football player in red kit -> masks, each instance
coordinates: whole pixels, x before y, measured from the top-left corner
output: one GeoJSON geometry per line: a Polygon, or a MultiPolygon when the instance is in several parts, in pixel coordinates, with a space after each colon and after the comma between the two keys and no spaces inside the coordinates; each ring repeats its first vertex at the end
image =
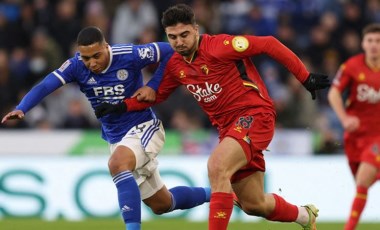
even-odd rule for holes
{"type": "MultiPolygon", "coordinates": [[[[128,99],[117,105],[101,105],[96,111],[99,116],[114,112],[140,110],[165,100],[178,86],[185,85],[207,115],[212,123],[219,130],[220,142],[210,156],[208,162],[208,175],[212,190],[209,215],[209,230],[226,230],[233,207],[233,191],[236,195],[241,208],[249,215],[260,216],[272,221],[297,222],[305,229],[316,229],[315,220],[319,212],[313,205],[297,206],[289,203],[277,194],[265,194],[264,189],[264,182],[265,162],[263,152],[267,147],[272,139],[274,133],[275,111],[273,103],[261,78],[250,58],[255,55],[266,54],[285,66],[312,94],[315,99],[315,91],[329,86],[328,77],[324,75],[309,73],[297,56],[273,37],[217,35],[213,36],[205,34],[200,35],[193,11],[188,5],[180,4],[169,8],[163,14],[162,23],[171,46],[176,51],[167,62],[163,79],[157,92],[157,97],[154,103],[138,102],[136,98],[128,99]]],[[[140,95],[145,93],[139,90],[140,95]]]]}
{"type": "Polygon", "coordinates": [[[356,187],[356,194],[352,206],[349,218],[345,226],[345,230],[354,230],[359,220],[366,203],[368,190],[375,182],[379,178],[380,170],[380,68],[380,24],[373,24],[366,26],[363,30],[362,46],[364,53],[356,55],[352,57],[342,64],[333,82],[333,86],[329,91],[328,98],[331,105],[338,117],[344,129],[344,145],[345,151],[351,171],[355,179],[356,187]],[[348,97],[345,103],[341,96],[348,89],[348,97]]]}

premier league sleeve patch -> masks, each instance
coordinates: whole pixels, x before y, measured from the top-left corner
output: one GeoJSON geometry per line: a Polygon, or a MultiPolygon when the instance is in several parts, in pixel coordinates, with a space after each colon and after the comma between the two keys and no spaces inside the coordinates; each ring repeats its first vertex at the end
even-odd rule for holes
{"type": "Polygon", "coordinates": [[[236,50],[238,52],[242,52],[246,50],[249,46],[249,40],[242,36],[235,36],[232,40],[232,45],[235,51],[236,50]]]}

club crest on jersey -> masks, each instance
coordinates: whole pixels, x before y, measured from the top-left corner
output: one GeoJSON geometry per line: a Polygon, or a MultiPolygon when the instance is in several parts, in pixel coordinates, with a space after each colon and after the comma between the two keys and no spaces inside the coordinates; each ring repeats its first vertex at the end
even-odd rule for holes
{"type": "Polygon", "coordinates": [[[235,36],[232,40],[232,45],[235,51],[236,50],[238,52],[242,52],[246,50],[248,48],[249,44],[249,42],[245,37],[241,36],[235,36]]]}
{"type": "Polygon", "coordinates": [[[121,69],[117,71],[117,78],[122,81],[126,80],[127,79],[129,74],[128,75],[128,71],[124,69],[121,69]]]}
{"type": "Polygon", "coordinates": [[[64,62],[58,70],[61,72],[62,72],[68,67],[71,65],[71,61],[69,60],[68,60],[64,62]]]}
{"type": "Polygon", "coordinates": [[[186,76],[185,72],[182,70],[179,72],[179,78],[185,78],[186,76]]]}
{"type": "Polygon", "coordinates": [[[153,47],[145,47],[143,48],[138,48],[139,57],[142,59],[148,59],[152,61],[154,61],[154,51],[153,47]]]}
{"type": "Polygon", "coordinates": [[[208,65],[201,65],[201,67],[200,67],[203,73],[206,73],[204,74],[208,75],[209,71],[208,67],[206,66],[208,65]]]}

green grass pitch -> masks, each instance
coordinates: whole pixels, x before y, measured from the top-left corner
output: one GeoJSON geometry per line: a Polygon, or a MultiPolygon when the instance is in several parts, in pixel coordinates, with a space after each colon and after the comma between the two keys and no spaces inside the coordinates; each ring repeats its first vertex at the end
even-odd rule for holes
{"type": "MultiPolygon", "coordinates": [[[[120,219],[94,219],[77,222],[70,222],[62,220],[58,221],[45,221],[34,219],[4,219],[0,221],[0,229],[3,230],[124,230],[124,225],[120,219]]],[[[184,230],[207,229],[207,222],[191,222],[179,219],[158,219],[142,223],[142,229],[147,230],[184,230]]],[[[264,221],[252,223],[231,222],[228,229],[233,230],[300,230],[299,225],[292,223],[276,223],[264,221]]],[[[336,230],[343,229],[343,223],[318,223],[318,230],[336,230]]],[[[380,230],[380,223],[362,223],[356,230],[380,230]]]]}

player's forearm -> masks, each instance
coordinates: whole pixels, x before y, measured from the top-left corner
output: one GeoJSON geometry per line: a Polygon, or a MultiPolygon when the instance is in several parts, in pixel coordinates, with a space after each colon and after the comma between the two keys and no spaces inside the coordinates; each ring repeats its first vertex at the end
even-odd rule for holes
{"type": "Polygon", "coordinates": [[[29,110],[35,106],[45,97],[54,91],[62,85],[62,84],[56,77],[49,75],[47,77],[38,84],[31,89],[24,97],[16,108],[18,110],[19,110],[23,111],[25,115],[29,110]]]}
{"type": "Polygon", "coordinates": [[[332,86],[329,91],[328,96],[328,100],[330,104],[330,105],[336,114],[339,120],[343,123],[343,121],[347,116],[346,110],[345,109],[343,100],[340,92],[336,87],[332,86]]]}
{"type": "Polygon", "coordinates": [[[151,102],[142,102],[138,101],[136,97],[132,98],[128,98],[124,100],[125,105],[126,103],[127,111],[137,111],[144,110],[156,104],[155,102],[149,103],[151,102]]]}
{"type": "Polygon", "coordinates": [[[173,54],[174,51],[172,49],[169,44],[161,42],[157,43],[158,44],[160,52],[160,63],[158,67],[153,75],[151,79],[146,85],[157,91],[158,88],[161,82],[165,72],[165,70],[167,63],[173,54]]]}
{"type": "Polygon", "coordinates": [[[302,83],[308,78],[309,72],[305,66],[295,53],[288,48],[275,38],[271,36],[267,36],[263,39],[259,39],[262,41],[258,44],[254,43],[256,48],[262,49],[262,52],[274,59],[285,67],[302,83]]]}

